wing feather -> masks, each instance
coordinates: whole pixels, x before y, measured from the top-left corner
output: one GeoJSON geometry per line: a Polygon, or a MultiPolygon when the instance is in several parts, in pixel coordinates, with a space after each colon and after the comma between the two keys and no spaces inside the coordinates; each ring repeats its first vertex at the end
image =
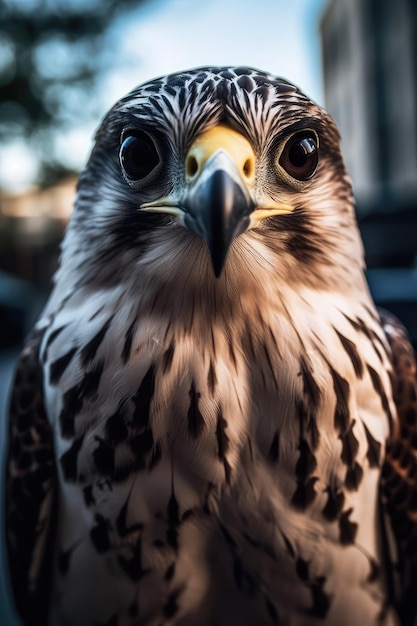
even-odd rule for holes
{"type": "Polygon", "coordinates": [[[416,358],[412,345],[405,329],[395,317],[385,312],[381,312],[381,321],[392,351],[393,373],[393,395],[397,410],[398,420],[391,440],[388,444],[385,462],[383,469],[382,490],[383,504],[389,516],[398,552],[398,565],[401,584],[401,593],[398,609],[403,624],[413,624],[417,611],[417,598],[415,586],[417,579],[417,369],[416,358]]]}
{"type": "Polygon", "coordinates": [[[42,368],[38,358],[43,332],[35,329],[28,337],[18,363],[12,392],[9,421],[9,433],[5,488],[5,516],[7,553],[12,586],[16,607],[22,618],[25,625],[47,624],[49,576],[50,568],[48,566],[53,544],[50,535],[53,525],[51,518],[53,509],[55,474],[52,434],[46,415],[43,399],[43,385],[42,368]]]}

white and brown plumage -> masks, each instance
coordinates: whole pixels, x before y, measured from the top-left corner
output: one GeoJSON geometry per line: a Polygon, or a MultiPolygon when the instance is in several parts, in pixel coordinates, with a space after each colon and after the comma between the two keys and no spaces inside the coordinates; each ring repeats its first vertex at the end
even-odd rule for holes
{"type": "Polygon", "coordinates": [[[351,188],[340,153],[338,132],[330,117],[289,82],[249,68],[202,68],[147,82],[115,105],[100,127],[89,163],[81,176],[75,210],[63,244],[61,263],[49,302],[22,354],[12,396],[6,503],[8,553],[16,605],[26,624],[94,626],[301,625],[395,624],[412,622],[416,542],[417,494],[415,485],[417,436],[416,375],[413,352],[399,323],[376,312],[365,281],[362,246],[355,221],[351,188]]]}

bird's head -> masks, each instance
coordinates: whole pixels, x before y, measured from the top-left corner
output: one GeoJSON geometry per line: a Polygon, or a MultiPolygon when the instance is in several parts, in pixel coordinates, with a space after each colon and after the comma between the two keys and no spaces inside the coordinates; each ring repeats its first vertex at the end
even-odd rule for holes
{"type": "Polygon", "coordinates": [[[90,269],[89,276],[117,276],[117,268],[149,265],[155,259],[177,267],[193,265],[196,256],[204,259],[213,276],[222,278],[242,257],[246,266],[253,262],[253,269],[266,266],[289,280],[315,281],[319,275],[338,282],[337,267],[352,271],[352,264],[362,268],[362,250],[355,223],[351,188],[340,151],[338,131],[330,116],[288,81],[250,68],[221,68],[209,67],[174,74],[143,84],[117,103],[104,119],[97,133],[95,146],[86,169],[80,179],[78,197],[71,228],[84,250],[80,264],[90,269]],[[89,266],[89,250],[95,254],[89,266]]]}

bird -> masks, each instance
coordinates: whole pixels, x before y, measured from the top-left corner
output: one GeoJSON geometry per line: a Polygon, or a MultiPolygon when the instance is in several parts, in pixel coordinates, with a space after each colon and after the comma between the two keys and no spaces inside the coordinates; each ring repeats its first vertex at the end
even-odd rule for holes
{"type": "Polygon", "coordinates": [[[177,72],[144,83],[114,104],[98,128],[89,160],[79,179],[73,213],[65,234],[51,296],[22,349],[11,394],[5,494],[5,517],[7,552],[14,603],[25,626],[163,626],[328,626],[412,624],[415,613],[417,498],[417,363],[407,331],[393,315],[376,308],[367,286],[363,245],[357,225],[352,187],[343,159],[338,128],[328,113],[288,80],[250,67],[208,66],[177,72]]]}

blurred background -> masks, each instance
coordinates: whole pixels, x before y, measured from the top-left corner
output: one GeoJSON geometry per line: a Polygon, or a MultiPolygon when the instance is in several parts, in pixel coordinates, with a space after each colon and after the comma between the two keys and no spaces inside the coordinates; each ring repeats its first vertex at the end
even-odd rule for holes
{"type": "MultiPolygon", "coordinates": [[[[396,313],[405,324],[417,346],[417,3],[413,0],[258,0],[141,0],[0,0],[0,454],[4,460],[5,416],[14,365],[23,340],[46,299],[59,255],[59,243],[72,209],[77,175],[88,157],[94,130],[103,114],[119,98],[141,82],[180,69],[213,64],[252,65],[292,80],[333,115],[340,127],[345,158],[354,183],[359,222],[366,248],[369,282],[376,302],[396,313]]],[[[0,558],[0,624],[7,626],[19,624],[12,612],[4,566],[0,558]]]]}

